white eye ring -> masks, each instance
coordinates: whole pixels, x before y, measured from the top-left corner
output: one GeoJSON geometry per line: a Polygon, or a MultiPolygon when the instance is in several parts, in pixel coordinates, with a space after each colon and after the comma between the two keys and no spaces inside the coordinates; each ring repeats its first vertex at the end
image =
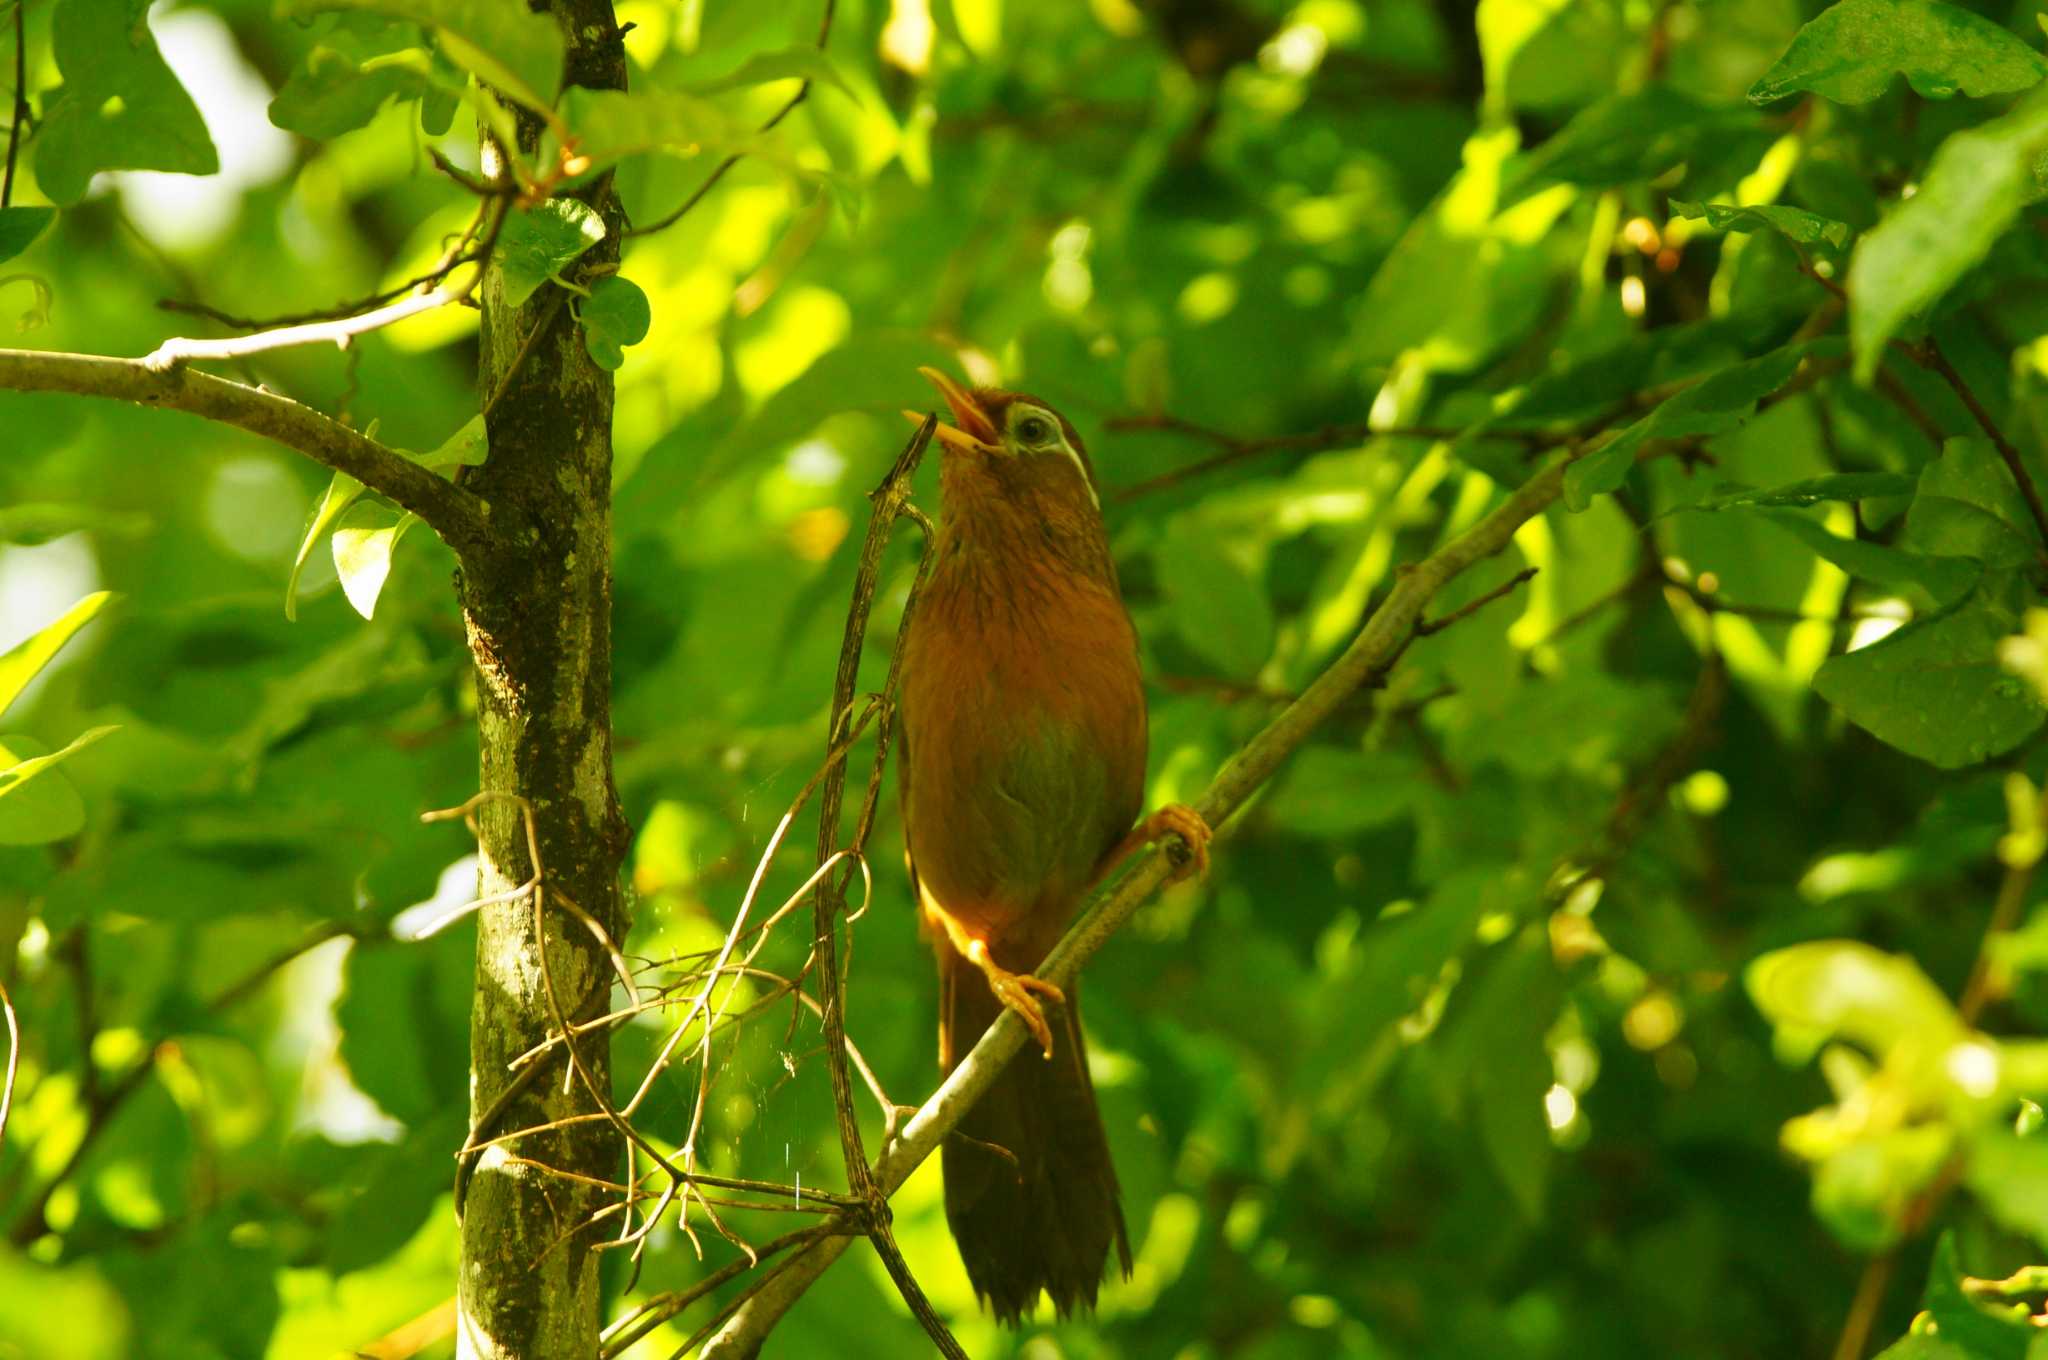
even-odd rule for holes
{"type": "Polygon", "coordinates": [[[1025,416],[1018,421],[1016,432],[1020,440],[1027,444],[1037,445],[1051,442],[1054,432],[1051,422],[1045,418],[1034,414],[1025,416]]]}

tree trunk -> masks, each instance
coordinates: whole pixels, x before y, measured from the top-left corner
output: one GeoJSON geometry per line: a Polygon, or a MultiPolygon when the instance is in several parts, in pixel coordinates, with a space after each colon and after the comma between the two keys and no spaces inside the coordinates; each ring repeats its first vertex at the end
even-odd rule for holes
{"type": "MultiPolygon", "coordinates": [[[[479,398],[488,403],[489,459],[465,481],[489,502],[518,506],[532,527],[530,541],[509,544],[463,572],[460,587],[477,680],[481,788],[530,800],[544,869],[546,965],[563,1013],[583,1019],[607,1009],[613,972],[603,948],[556,905],[564,895],[620,938],[625,932],[616,874],[630,839],[612,781],[610,503],[613,379],[589,359],[568,306],[550,306],[551,286],[513,309],[495,267],[483,285],[479,398]]],[[[595,1229],[583,1226],[605,1193],[535,1167],[529,1161],[603,1180],[619,1178],[621,1142],[603,1120],[588,1120],[481,1154],[461,1186],[460,1355],[478,1360],[568,1360],[595,1355],[600,1308],[595,1229]]],[[[481,911],[472,1016],[472,1122],[477,1142],[597,1109],[581,1082],[565,1081],[559,1052],[516,1094],[509,1062],[556,1030],[533,900],[529,895],[481,911]]],[[[623,51],[608,0],[555,0],[553,9],[568,38],[568,82],[598,88],[624,88],[623,51]]],[[[480,896],[513,890],[533,873],[518,805],[497,799],[480,808],[480,896]]],[[[576,193],[604,216],[611,231],[586,262],[616,262],[621,221],[608,176],[576,193]]],[[[606,1037],[593,1033],[578,1048],[599,1090],[610,1090],[606,1037]]],[[[522,139],[531,151],[538,126],[522,118],[522,139]]]]}

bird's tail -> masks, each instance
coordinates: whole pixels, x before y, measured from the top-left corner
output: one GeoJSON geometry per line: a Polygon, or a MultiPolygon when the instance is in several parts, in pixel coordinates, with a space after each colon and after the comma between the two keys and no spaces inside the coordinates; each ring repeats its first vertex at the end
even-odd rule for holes
{"type": "MultiPolygon", "coordinates": [[[[945,1201],[949,1225],[976,1293],[1005,1325],[1016,1325],[1044,1290],[1062,1317],[1077,1308],[1093,1308],[1112,1244],[1125,1278],[1131,1273],[1132,1261],[1114,1169],[1086,1063],[1073,984],[1068,984],[1066,1006],[1048,1001],[1045,1015],[1055,1038],[1050,1060],[1030,1045],[1012,1058],[992,1089],[971,1109],[942,1148],[945,1201]]],[[[982,973],[941,938],[941,1062],[947,1071],[968,1052],[1002,1010],[982,973]]]]}

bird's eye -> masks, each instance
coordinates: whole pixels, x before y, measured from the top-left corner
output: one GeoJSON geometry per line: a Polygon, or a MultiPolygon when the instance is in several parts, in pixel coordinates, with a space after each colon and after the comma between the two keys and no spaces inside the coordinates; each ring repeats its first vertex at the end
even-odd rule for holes
{"type": "Polygon", "coordinates": [[[1016,433],[1022,442],[1033,445],[1049,442],[1052,435],[1052,428],[1049,420],[1034,415],[1025,417],[1017,423],[1016,433]]]}

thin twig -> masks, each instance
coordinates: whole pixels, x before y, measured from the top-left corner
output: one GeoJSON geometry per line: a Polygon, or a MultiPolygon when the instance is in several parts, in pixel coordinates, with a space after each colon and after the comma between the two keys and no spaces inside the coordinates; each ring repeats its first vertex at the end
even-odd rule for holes
{"type": "MultiPolygon", "coordinates": [[[[1155,431],[1176,433],[1204,440],[1219,448],[1216,454],[1111,492],[1110,500],[1117,503],[1138,499],[1245,460],[1283,452],[1315,452],[1352,446],[1377,438],[1409,438],[1442,441],[1456,438],[1464,431],[1449,427],[1424,426],[1374,427],[1368,422],[1328,424],[1309,431],[1272,436],[1240,437],[1167,414],[1113,417],[1105,425],[1111,431],[1155,431]]],[[[1486,438],[1519,443],[1535,450],[1563,442],[1570,436],[1518,430],[1487,431],[1486,438]]]]}
{"type": "MultiPolygon", "coordinates": [[[[966,1354],[929,1302],[892,1236],[886,1202],[871,1180],[854,1101],[846,1047],[843,986],[837,952],[835,921],[843,906],[843,878],[826,877],[813,894],[813,946],[831,1086],[850,1193],[869,1205],[866,1230],[905,1302],[942,1355],[952,1360],[967,1360],[966,1354]]],[[[913,479],[938,425],[935,414],[927,416],[870,499],[874,507],[859,561],[839,657],[829,713],[828,743],[851,718],[853,699],[873,601],[879,587],[882,562],[894,525],[909,497],[913,479]]],[[[820,795],[817,855],[821,866],[835,858],[846,765],[834,764],[820,795]]],[[[870,777],[870,791],[878,786],[886,748],[878,736],[878,754],[870,777]]],[[[889,723],[889,698],[885,696],[881,724],[889,723]]],[[[851,849],[861,852],[865,826],[851,849]]]]}
{"type": "Polygon", "coordinates": [[[0,1015],[4,1015],[9,1043],[9,1049],[4,1085],[0,1087],[0,1146],[4,1146],[4,1137],[10,1113],[17,1080],[20,1054],[20,1034],[16,1014],[4,983],[0,983],[0,1015]]]}
{"type": "Polygon", "coordinates": [[[420,289],[437,285],[458,269],[470,264],[482,265],[489,258],[506,217],[504,190],[498,191],[479,206],[478,213],[432,268],[399,284],[358,299],[337,303],[325,308],[261,318],[236,315],[200,302],[160,298],[156,305],[162,311],[206,317],[235,330],[262,331],[348,318],[384,305],[420,289]]]}
{"type": "MultiPolygon", "coordinates": [[[[710,192],[745,156],[745,152],[736,152],[726,156],[678,208],[649,226],[628,228],[622,234],[628,237],[654,234],[670,227],[695,208],[710,192]]],[[[787,102],[757,128],[756,135],[763,135],[771,131],[807,99],[812,83],[806,78],[787,102]]],[[[836,0],[826,0],[815,45],[821,53],[827,46],[835,16],[836,0]]]]}
{"type": "Polygon", "coordinates": [[[600,1335],[600,1355],[608,1360],[621,1354],[657,1327],[718,1287],[764,1260],[794,1246],[805,1245],[825,1235],[824,1225],[813,1225],[787,1233],[756,1247],[753,1259],[742,1257],[699,1279],[687,1289],[667,1292],[647,1299],[630,1313],[607,1326],[600,1335]]]}
{"type": "Polygon", "coordinates": [[[13,103],[4,174],[4,179],[0,179],[0,209],[10,205],[16,170],[18,152],[23,130],[29,119],[29,108],[26,96],[25,54],[26,50],[25,15],[27,0],[16,0],[13,16],[15,46],[13,103]]]}
{"type": "Polygon", "coordinates": [[[2018,450],[1995,421],[1960,373],[1948,359],[1931,333],[1917,345],[1908,347],[1907,352],[1917,362],[1942,378],[1954,392],[1996,448],[2023,497],[2036,527],[2043,552],[2048,552],[2048,512],[2018,450]]]}

